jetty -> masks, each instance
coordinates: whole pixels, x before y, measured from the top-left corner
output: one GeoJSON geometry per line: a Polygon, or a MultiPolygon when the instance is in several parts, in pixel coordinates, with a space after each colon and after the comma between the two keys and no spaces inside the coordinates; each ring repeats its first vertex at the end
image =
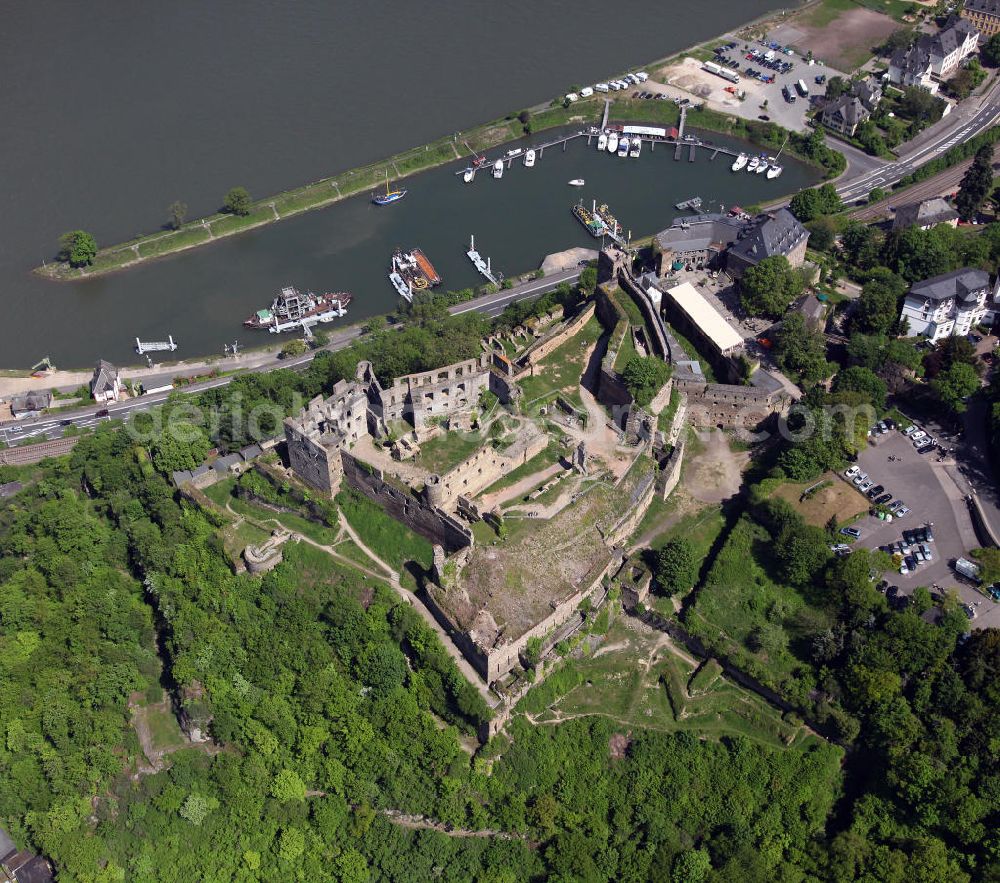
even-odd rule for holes
{"type": "Polygon", "coordinates": [[[168,351],[173,352],[179,347],[173,340],[172,335],[168,335],[168,341],[141,341],[137,336],[135,339],[136,343],[135,350],[138,355],[143,355],[148,352],[153,352],[168,351]]]}
{"type": "Polygon", "coordinates": [[[495,285],[499,284],[496,276],[492,273],[491,266],[491,261],[489,257],[484,261],[481,255],[475,248],[474,239],[474,235],[470,235],[470,244],[467,255],[479,272],[491,283],[495,285]]]}
{"type": "Polygon", "coordinates": [[[702,205],[702,197],[693,197],[693,198],[676,203],[674,207],[678,210],[699,210],[702,205]]]}

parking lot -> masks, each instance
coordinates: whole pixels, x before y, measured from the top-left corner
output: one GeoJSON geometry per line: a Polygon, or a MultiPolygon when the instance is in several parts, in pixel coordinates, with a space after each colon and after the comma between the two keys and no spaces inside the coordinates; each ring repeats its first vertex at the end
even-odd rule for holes
{"type": "Polygon", "coordinates": [[[842,75],[839,71],[817,62],[810,63],[797,54],[790,55],[760,42],[751,43],[741,40],[732,39],[716,46],[716,59],[741,76],[739,88],[746,92],[742,116],[753,118],[768,116],[774,122],[787,128],[801,131],[805,129],[805,114],[810,108],[810,97],[825,95],[825,80],[817,84],[816,79],[842,75]],[[803,80],[810,95],[804,97],[795,90],[799,79],[803,80]],[[782,89],[787,89],[796,99],[793,104],[783,97],[782,89]],[[761,78],[773,78],[773,82],[764,82],[761,78]],[[766,99],[767,108],[759,107],[766,99]]]}
{"type": "Polygon", "coordinates": [[[918,586],[955,589],[964,603],[974,605],[977,614],[971,625],[975,628],[1000,627],[1000,605],[988,599],[956,575],[951,566],[957,557],[967,557],[970,550],[979,546],[963,494],[948,474],[948,461],[939,459],[941,451],[920,455],[909,439],[896,429],[874,438],[874,442],[859,454],[857,466],[896,499],[902,499],[911,512],[903,518],[896,518],[889,523],[869,514],[852,525],[862,531],[856,545],[873,549],[902,540],[902,531],[933,524],[934,541],[927,544],[934,557],[934,561],[922,562],[909,574],[887,573],[885,578],[907,596],[918,586]]]}

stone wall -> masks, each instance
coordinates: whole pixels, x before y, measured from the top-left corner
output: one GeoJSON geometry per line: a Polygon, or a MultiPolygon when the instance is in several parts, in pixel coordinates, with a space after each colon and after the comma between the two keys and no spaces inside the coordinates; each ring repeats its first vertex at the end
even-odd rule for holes
{"type": "Polygon", "coordinates": [[[516,442],[504,451],[487,444],[478,449],[467,459],[440,477],[441,505],[449,508],[459,496],[474,497],[508,473],[545,449],[549,438],[543,433],[539,433],[521,442],[516,442]]]}
{"type": "Polygon", "coordinates": [[[683,461],[685,443],[683,440],[676,445],[663,463],[661,464],[656,483],[656,491],[662,499],[666,500],[679,483],[683,461]]]}
{"type": "Polygon", "coordinates": [[[692,425],[708,427],[721,425],[726,428],[738,428],[753,429],[758,427],[772,415],[782,413],[788,405],[788,397],[782,393],[765,393],[755,387],[707,383],[703,380],[682,378],[676,378],[676,387],[687,395],[687,418],[692,425]]]}
{"type": "Polygon", "coordinates": [[[628,511],[602,535],[606,544],[611,547],[619,545],[635,531],[645,514],[656,493],[656,475],[651,471],[640,480],[633,493],[628,511]]]}
{"type": "Polygon", "coordinates": [[[362,461],[345,451],[341,451],[344,477],[348,485],[368,497],[388,514],[430,541],[441,545],[449,554],[472,545],[473,539],[471,530],[457,519],[445,512],[418,499],[410,493],[386,481],[382,471],[362,461]]]}
{"type": "Polygon", "coordinates": [[[368,397],[374,409],[385,422],[406,419],[417,428],[428,419],[475,407],[481,391],[489,386],[491,354],[484,353],[477,358],[466,360],[434,370],[395,378],[391,386],[384,388],[373,377],[368,397]]]}
{"type": "Polygon", "coordinates": [[[578,333],[595,314],[595,304],[592,299],[577,315],[530,346],[526,352],[519,357],[518,364],[522,372],[541,361],[553,351],[578,333]]]}

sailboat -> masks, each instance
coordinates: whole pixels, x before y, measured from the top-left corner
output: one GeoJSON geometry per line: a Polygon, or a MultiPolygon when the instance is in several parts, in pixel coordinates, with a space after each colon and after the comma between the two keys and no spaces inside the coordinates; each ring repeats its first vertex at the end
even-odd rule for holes
{"type": "Polygon", "coordinates": [[[774,179],[781,175],[783,168],[778,162],[778,160],[788,140],[787,135],[784,143],[783,143],[776,156],[769,159],[769,167],[767,173],[767,179],[774,179]]]}
{"type": "Polygon", "coordinates": [[[396,202],[406,196],[408,191],[405,189],[400,190],[398,189],[390,191],[389,186],[388,171],[386,170],[385,194],[377,194],[372,196],[372,202],[377,205],[387,205],[396,202]]]}

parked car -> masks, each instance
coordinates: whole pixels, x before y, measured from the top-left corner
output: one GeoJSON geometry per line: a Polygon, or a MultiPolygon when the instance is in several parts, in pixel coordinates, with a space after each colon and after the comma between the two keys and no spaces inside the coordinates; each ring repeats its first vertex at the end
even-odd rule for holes
{"type": "Polygon", "coordinates": [[[856,464],[851,466],[846,470],[844,474],[846,478],[851,479],[860,474],[860,467],[856,464]]]}
{"type": "Polygon", "coordinates": [[[893,514],[896,518],[901,518],[909,514],[912,510],[904,505],[897,509],[893,514]]]}
{"type": "Polygon", "coordinates": [[[874,499],[883,493],[885,489],[883,485],[879,484],[874,486],[866,492],[870,498],[874,499]]]}
{"type": "Polygon", "coordinates": [[[919,443],[924,439],[928,437],[927,433],[922,430],[918,430],[910,436],[911,441],[915,446],[919,443]]]}
{"type": "Polygon", "coordinates": [[[867,494],[874,485],[874,483],[871,479],[867,479],[858,486],[859,491],[867,494]]]}
{"type": "Polygon", "coordinates": [[[883,493],[874,499],[875,505],[883,505],[887,504],[891,501],[892,497],[892,493],[883,493]]]}
{"type": "Polygon", "coordinates": [[[894,513],[899,509],[904,507],[905,505],[902,500],[896,500],[889,508],[890,512],[894,513]]]}
{"type": "Polygon", "coordinates": [[[850,527],[845,527],[840,529],[840,533],[843,535],[849,536],[855,539],[859,539],[862,535],[860,530],[856,528],[850,527]]]}
{"type": "Polygon", "coordinates": [[[927,545],[922,543],[919,548],[924,557],[924,560],[929,562],[934,560],[934,556],[930,549],[927,545]]]}
{"type": "Polygon", "coordinates": [[[910,437],[920,429],[915,425],[911,425],[902,430],[902,431],[905,436],[910,437]]]}
{"type": "Polygon", "coordinates": [[[868,474],[862,472],[853,479],[855,485],[860,485],[864,482],[868,480],[868,474]]]}
{"type": "Polygon", "coordinates": [[[914,569],[910,567],[911,558],[905,557],[901,563],[899,569],[899,574],[904,575],[908,574],[914,569]]]}

